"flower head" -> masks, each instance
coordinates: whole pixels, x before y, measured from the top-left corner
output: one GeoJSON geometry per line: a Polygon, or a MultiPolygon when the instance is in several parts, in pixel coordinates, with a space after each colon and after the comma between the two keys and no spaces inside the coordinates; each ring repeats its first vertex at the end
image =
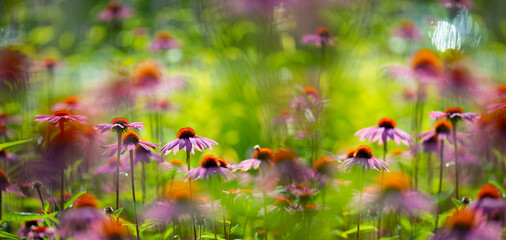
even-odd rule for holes
{"type": "Polygon", "coordinates": [[[408,19],[404,19],[400,21],[399,25],[395,30],[394,34],[398,37],[404,39],[410,40],[414,40],[416,41],[421,40],[422,36],[422,35],[419,29],[414,22],[408,19]]]}
{"type": "Polygon", "coordinates": [[[78,110],[83,107],[78,97],[74,96],[70,96],[66,98],[60,103],[55,104],[51,109],[54,111],[61,110],[67,110],[72,112],[78,110]]]}
{"type": "Polygon", "coordinates": [[[358,147],[354,157],[352,158],[347,159],[341,163],[342,164],[338,167],[346,166],[348,170],[355,165],[358,164],[361,169],[364,165],[365,167],[366,172],[370,169],[374,169],[379,171],[381,172],[383,167],[387,172],[389,172],[388,167],[389,167],[388,163],[374,157],[374,154],[371,148],[365,145],[362,145],[358,147]]]}
{"type": "Polygon", "coordinates": [[[457,107],[449,107],[443,112],[437,111],[433,111],[429,113],[429,116],[434,120],[444,118],[446,118],[451,121],[457,121],[463,119],[468,120],[466,121],[472,122],[476,119],[479,118],[479,115],[474,113],[464,113],[464,112],[461,108],[457,107]]]}
{"type": "Polygon", "coordinates": [[[86,116],[78,115],[73,115],[69,113],[71,112],[65,111],[56,111],[51,115],[36,115],[36,119],[34,121],[55,123],[55,127],[66,122],[77,122],[83,124],[87,123],[86,122],[87,118],[86,116]]]}
{"type": "Polygon", "coordinates": [[[425,84],[437,80],[441,80],[443,77],[442,70],[442,63],[439,57],[432,51],[428,49],[421,49],[413,54],[411,57],[410,66],[393,66],[388,69],[388,74],[394,77],[399,78],[406,77],[415,79],[421,83],[421,84],[425,84]]]}
{"type": "Polygon", "coordinates": [[[98,133],[102,134],[112,129],[115,132],[124,132],[128,130],[129,129],[133,128],[138,130],[143,129],[144,123],[140,122],[129,123],[129,121],[125,118],[113,118],[109,124],[99,124],[94,127],[100,132],[98,133]]]}
{"type": "Polygon", "coordinates": [[[393,119],[389,118],[381,118],[375,127],[371,127],[365,128],[356,132],[354,136],[359,136],[361,140],[369,139],[370,142],[378,141],[378,144],[381,145],[389,140],[394,140],[398,145],[402,142],[404,144],[408,146],[412,141],[410,136],[405,132],[397,128],[396,129],[397,124],[393,119]]]}
{"type": "Polygon", "coordinates": [[[116,1],[110,1],[100,13],[99,12],[98,19],[101,21],[106,22],[117,21],[125,19],[129,17],[133,14],[133,10],[129,8],[126,7],[122,2],[116,1]]]}
{"type": "Polygon", "coordinates": [[[11,86],[17,89],[23,89],[27,86],[29,78],[29,73],[30,65],[28,57],[23,53],[10,47],[0,48],[0,87],[4,87],[11,86]]]}
{"type": "Polygon", "coordinates": [[[242,171],[247,171],[251,169],[258,169],[267,165],[265,164],[271,164],[274,159],[274,154],[272,150],[268,148],[261,148],[257,145],[256,147],[255,145],[255,152],[253,153],[253,157],[252,159],[248,159],[243,161],[238,164],[230,166],[233,171],[241,170],[242,171]]]}
{"type": "Polygon", "coordinates": [[[211,177],[213,177],[216,173],[222,177],[227,180],[234,177],[233,173],[228,170],[228,165],[226,161],[211,154],[207,154],[201,159],[199,167],[192,169],[186,174],[186,180],[191,179],[191,178],[195,180],[203,178],[207,180],[211,177]]]}
{"type": "Polygon", "coordinates": [[[315,44],[318,46],[333,45],[333,38],[328,28],[322,26],[317,28],[315,34],[303,36],[302,41],[302,43],[307,44],[315,44]]]}
{"type": "Polygon", "coordinates": [[[485,240],[493,240],[500,239],[501,234],[501,226],[496,223],[487,221],[484,215],[477,211],[471,208],[462,208],[454,211],[446,220],[444,229],[440,230],[434,239],[441,240],[472,240],[476,239],[485,240]]]}
{"type": "MultiPolygon", "coordinates": [[[[95,172],[96,174],[105,173],[115,173],[116,171],[116,166],[117,158],[115,157],[111,157],[110,159],[109,157],[107,164],[98,168],[95,172]]],[[[120,162],[119,167],[120,171],[126,171],[130,170],[130,165],[125,163],[123,162],[125,161],[120,160],[120,162]]]]}
{"type": "Polygon", "coordinates": [[[193,154],[195,154],[195,148],[200,151],[203,152],[205,148],[213,149],[212,145],[218,145],[218,143],[213,140],[207,138],[196,136],[196,132],[190,127],[185,127],[187,128],[182,128],[177,132],[176,139],[171,141],[161,148],[162,155],[168,155],[172,150],[174,155],[180,150],[184,150],[193,154]]]}
{"type": "MultiPolygon", "coordinates": [[[[158,145],[143,140],[142,141],[140,137],[135,131],[131,130],[127,130],[127,131],[123,133],[122,137],[121,154],[122,154],[127,150],[133,151],[137,147],[142,147],[145,151],[150,152],[151,152],[152,148],[156,148],[157,146],[158,145]]],[[[103,154],[108,156],[106,157],[112,157],[117,152],[118,148],[118,144],[110,144],[112,145],[108,145],[102,146],[107,148],[107,149],[103,154]]]]}
{"type": "Polygon", "coordinates": [[[166,50],[170,49],[177,48],[179,47],[179,43],[174,39],[170,32],[162,30],[157,33],[152,41],[150,46],[150,50],[155,51],[162,50],[166,50]]]}

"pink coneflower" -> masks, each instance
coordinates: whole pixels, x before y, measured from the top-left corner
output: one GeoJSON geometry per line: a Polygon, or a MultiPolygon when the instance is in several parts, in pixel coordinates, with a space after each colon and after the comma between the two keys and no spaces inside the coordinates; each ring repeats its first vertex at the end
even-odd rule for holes
{"type": "Polygon", "coordinates": [[[337,169],[336,165],[338,161],[335,157],[331,156],[322,156],[316,160],[313,164],[313,170],[315,170],[317,174],[322,175],[328,177],[334,175],[336,169],[337,169]]]}
{"type": "MultiPolygon", "coordinates": [[[[122,154],[127,150],[133,151],[134,150],[139,146],[143,148],[145,150],[151,153],[151,149],[157,147],[155,144],[142,140],[136,132],[132,130],[128,130],[122,134],[122,143],[120,151],[121,155],[122,154]]],[[[107,149],[103,154],[103,155],[107,155],[107,157],[112,157],[118,150],[118,144],[110,144],[112,145],[108,145],[102,146],[107,148],[107,149]]]]}
{"type": "MultiPolygon", "coordinates": [[[[459,165],[460,163],[471,164],[476,164],[476,165],[480,163],[478,159],[475,157],[469,154],[465,147],[461,146],[459,146],[457,150],[458,151],[458,155],[459,165]]],[[[451,163],[455,162],[455,155],[454,150],[450,150],[452,151],[445,152],[444,161],[447,162],[451,162],[451,163]]]]}
{"type": "Polygon", "coordinates": [[[506,110],[506,99],[502,101],[504,102],[498,103],[493,103],[488,105],[487,108],[487,112],[490,113],[491,113],[502,110],[506,110]]]}
{"type": "Polygon", "coordinates": [[[440,0],[441,3],[447,8],[464,8],[471,9],[473,6],[473,2],[470,0],[440,0]]]}
{"type": "Polygon", "coordinates": [[[358,164],[361,169],[364,165],[366,173],[370,169],[374,169],[381,172],[383,167],[385,171],[389,172],[388,168],[389,164],[381,160],[374,157],[374,154],[371,148],[365,145],[360,145],[357,149],[355,154],[353,158],[349,158],[342,162],[339,167],[346,166],[348,171],[353,166],[358,164]]]}
{"type": "Polygon", "coordinates": [[[113,118],[109,124],[99,124],[94,127],[100,132],[98,133],[102,134],[112,129],[114,131],[118,133],[122,133],[132,128],[139,130],[143,129],[144,123],[140,122],[136,122],[130,123],[129,122],[126,118],[113,118]]]}
{"type": "Polygon", "coordinates": [[[149,60],[144,60],[138,63],[133,70],[131,76],[132,81],[132,85],[136,88],[144,89],[149,90],[156,88],[158,86],[164,81],[163,66],[162,64],[155,60],[147,59],[149,60]]]}
{"type": "MultiPolygon", "coordinates": [[[[439,142],[446,140],[450,141],[450,143],[453,143],[453,140],[451,136],[452,135],[453,127],[451,122],[445,119],[439,119],[435,124],[433,130],[426,131],[421,133],[420,137],[422,141],[428,141],[435,136],[438,138],[433,140],[439,140],[439,142]]],[[[459,133],[458,135],[457,133],[457,141],[459,141],[459,143],[463,143],[463,140],[459,133]]]]}
{"type": "Polygon", "coordinates": [[[0,87],[8,87],[9,90],[16,89],[24,89],[27,87],[29,80],[30,62],[27,56],[23,53],[11,47],[0,48],[0,87]]]}
{"type": "Polygon", "coordinates": [[[501,190],[492,184],[488,183],[480,188],[477,194],[477,198],[470,206],[471,209],[479,211],[487,217],[489,221],[495,221],[503,224],[506,219],[506,203],[504,199],[504,195],[501,190]]]}
{"type": "Polygon", "coordinates": [[[299,199],[299,204],[306,204],[314,194],[318,192],[318,190],[310,187],[306,185],[296,185],[294,186],[288,186],[286,187],[286,191],[298,197],[299,199]]]}
{"type": "Polygon", "coordinates": [[[333,44],[333,38],[328,28],[324,27],[320,27],[316,30],[315,34],[303,36],[302,41],[303,44],[315,44],[320,47],[328,46],[332,46],[333,44]]]}
{"type": "Polygon", "coordinates": [[[454,211],[452,215],[447,218],[445,224],[444,228],[437,232],[437,233],[433,240],[494,240],[501,239],[502,233],[501,225],[494,222],[487,222],[485,217],[481,213],[469,208],[462,208],[454,211]]]}
{"type": "Polygon", "coordinates": [[[172,171],[176,171],[180,173],[186,172],[187,170],[184,164],[184,162],[178,159],[172,159],[167,162],[168,161],[163,161],[158,164],[158,166],[162,168],[164,170],[172,171]]]}
{"type": "Polygon", "coordinates": [[[167,50],[175,48],[178,48],[180,44],[173,38],[172,34],[168,31],[163,30],[158,32],[152,41],[150,45],[150,50],[154,51],[163,50],[167,50]]]}
{"type": "Polygon", "coordinates": [[[225,179],[230,179],[234,177],[234,174],[228,170],[227,163],[222,159],[215,156],[211,154],[208,154],[203,157],[200,162],[200,166],[196,168],[190,170],[186,175],[186,179],[193,179],[195,180],[203,178],[203,179],[207,180],[217,174],[225,179]]]}
{"type": "Polygon", "coordinates": [[[25,237],[27,239],[47,239],[52,240],[56,239],[56,235],[55,234],[56,230],[55,227],[50,227],[34,225],[28,227],[24,225],[23,227],[18,230],[17,236],[21,237],[25,237]]]}
{"type": "Polygon", "coordinates": [[[397,128],[396,129],[397,124],[393,119],[389,118],[381,118],[377,124],[379,126],[365,128],[356,132],[354,136],[359,136],[361,141],[367,139],[371,142],[375,142],[378,141],[378,144],[381,145],[389,140],[394,140],[398,146],[401,142],[407,146],[409,146],[412,140],[410,136],[405,132],[397,128]]]}
{"type": "Polygon", "coordinates": [[[161,151],[162,155],[167,155],[172,151],[174,155],[180,150],[184,150],[187,152],[191,152],[191,154],[195,154],[195,148],[200,151],[203,152],[205,148],[213,149],[212,145],[218,145],[218,143],[213,140],[206,138],[202,137],[198,137],[193,129],[189,127],[185,127],[187,128],[182,128],[178,131],[176,135],[176,139],[171,141],[162,147],[160,151],[161,151]]]}
{"type": "Polygon", "coordinates": [[[443,77],[443,72],[442,63],[440,59],[432,50],[426,49],[421,49],[413,54],[411,58],[409,66],[392,66],[387,69],[388,74],[396,78],[411,78],[416,80],[423,84],[429,83],[429,82],[437,80],[441,80],[443,77]]]}
{"type": "Polygon", "coordinates": [[[128,18],[132,15],[134,11],[131,9],[125,6],[122,2],[116,1],[110,1],[100,13],[99,12],[98,18],[99,20],[104,22],[119,21],[128,18]]]}
{"type": "Polygon", "coordinates": [[[97,210],[98,202],[96,198],[92,194],[86,193],[76,199],[73,204],[71,209],[62,213],[60,217],[59,233],[62,238],[85,239],[100,239],[96,230],[97,225],[101,224],[105,217],[97,210]]]}
{"type": "Polygon", "coordinates": [[[314,174],[312,170],[301,164],[302,159],[298,158],[296,153],[289,149],[283,148],[277,150],[274,154],[273,162],[275,167],[270,169],[263,178],[264,183],[263,184],[265,189],[273,189],[278,182],[282,185],[299,184],[314,178],[314,174]]]}
{"type": "Polygon", "coordinates": [[[347,150],[345,154],[340,154],[335,156],[336,160],[341,163],[343,161],[347,159],[352,158],[355,156],[357,148],[351,148],[347,150]]]}
{"type": "MultiPolygon", "coordinates": [[[[117,159],[113,157],[111,157],[110,159],[109,157],[107,164],[98,168],[95,172],[96,174],[105,173],[115,173],[116,169],[116,163],[117,159]]],[[[130,170],[130,168],[128,164],[123,161],[121,161],[119,165],[120,165],[120,171],[126,171],[130,170]]]]}
{"type": "Polygon", "coordinates": [[[449,107],[444,111],[446,112],[437,111],[433,111],[429,113],[429,116],[434,120],[442,118],[446,118],[451,121],[457,121],[461,119],[464,119],[472,123],[475,119],[479,118],[479,115],[475,113],[464,113],[464,112],[461,108],[457,107],[449,107]]]}
{"type": "Polygon", "coordinates": [[[65,110],[73,112],[73,111],[80,110],[84,106],[76,96],[70,96],[66,98],[60,103],[55,104],[51,109],[54,111],[61,110],[65,110]]]}
{"type": "Polygon", "coordinates": [[[253,157],[254,158],[245,160],[235,165],[231,165],[230,168],[234,171],[240,170],[243,171],[247,171],[251,169],[255,169],[255,170],[260,168],[263,169],[268,164],[272,164],[272,162],[274,158],[274,154],[271,149],[267,148],[262,148],[261,149],[259,145],[255,146],[255,152],[253,153],[253,157]]]}
{"type": "Polygon", "coordinates": [[[0,150],[0,161],[11,163],[17,162],[19,159],[19,157],[15,154],[8,152],[7,149],[4,149],[0,150]]]}
{"type": "Polygon", "coordinates": [[[53,115],[35,115],[36,119],[34,121],[55,123],[55,126],[59,127],[58,126],[66,122],[77,122],[83,124],[87,123],[86,122],[87,118],[86,116],[78,115],[73,115],[71,114],[67,111],[55,111],[53,115]]]}
{"type": "Polygon", "coordinates": [[[408,19],[404,19],[400,21],[399,26],[395,29],[394,34],[398,37],[404,39],[418,41],[422,39],[422,35],[419,29],[414,22],[408,19]]]}

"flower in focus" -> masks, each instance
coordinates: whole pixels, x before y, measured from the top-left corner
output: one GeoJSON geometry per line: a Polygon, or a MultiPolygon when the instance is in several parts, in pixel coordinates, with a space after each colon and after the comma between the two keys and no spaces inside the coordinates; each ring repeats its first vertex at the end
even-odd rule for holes
{"type": "Polygon", "coordinates": [[[487,222],[485,217],[481,213],[469,208],[456,209],[446,220],[444,228],[439,231],[438,232],[434,239],[439,240],[494,240],[501,239],[502,231],[501,227],[499,224],[492,222],[487,222]]]}
{"type": "Polygon", "coordinates": [[[365,128],[360,130],[355,133],[355,136],[359,136],[361,141],[368,138],[370,142],[374,142],[378,141],[378,144],[381,145],[389,140],[394,140],[398,146],[401,142],[407,146],[409,146],[412,140],[410,136],[405,132],[397,128],[396,127],[396,123],[393,119],[389,118],[382,118],[377,122],[378,126],[365,128]]]}
{"type": "Polygon", "coordinates": [[[381,160],[374,157],[374,154],[371,148],[365,145],[362,145],[358,147],[356,152],[353,158],[349,158],[342,162],[339,167],[345,166],[348,170],[355,165],[358,164],[361,169],[364,165],[367,173],[369,169],[374,169],[381,172],[382,168],[388,172],[389,172],[388,168],[389,164],[381,160]]]}
{"type": "Polygon", "coordinates": [[[260,148],[260,146],[256,145],[255,148],[255,152],[253,153],[253,157],[254,158],[245,160],[235,165],[231,165],[230,168],[234,171],[240,170],[243,171],[247,171],[251,169],[255,169],[255,170],[260,168],[264,169],[267,164],[272,164],[272,162],[274,158],[274,154],[271,149],[267,148],[260,148]]]}
{"type": "Polygon", "coordinates": [[[442,118],[446,118],[451,121],[457,121],[463,119],[468,120],[466,121],[472,122],[476,119],[479,118],[479,115],[475,113],[464,113],[464,112],[461,108],[457,107],[449,107],[443,112],[437,111],[433,111],[429,113],[429,116],[434,120],[442,118]]]}
{"type": "Polygon", "coordinates": [[[80,110],[83,106],[83,105],[76,96],[70,96],[66,98],[65,98],[63,102],[55,104],[51,109],[54,111],[61,110],[65,110],[73,112],[77,110],[80,110]]]}
{"type": "Polygon", "coordinates": [[[404,39],[418,41],[422,39],[422,35],[419,29],[414,22],[408,19],[404,19],[402,20],[401,20],[399,25],[395,30],[394,34],[398,37],[404,39]]]}
{"type": "MultiPolygon", "coordinates": [[[[116,166],[117,158],[115,157],[111,157],[110,159],[109,157],[107,164],[98,168],[95,172],[96,174],[105,173],[115,173],[116,171],[116,166]]],[[[121,172],[130,170],[130,165],[121,160],[120,159],[119,170],[121,172]]]]}
{"type": "Polygon", "coordinates": [[[98,133],[102,134],[112,129],[113,131],[118,132],[124,132],[132,128],[139,130],[143,129],[144,123],[140,122],[129,123],[129,121],[125,118],[113,118],[109,124],[99,124],[94,127],[100,132],[98,133]]]}
{"type": "Polygon", "coordinates": [[[150,50],[154,51],[163,50],[167,50],[180,47],[179,46],[179,44],[168,31],[163,31],[163,30],[158,32],[152,41],[150,45],[150,50]]]}
{"type": "Polygon", "coordinates": [[[161,150],[162,156],[169,154],[172,150],[174,155],[180,150],[184,150],[193,154],[195,154],[195,148],[200,151],[203,152],[205,148],[213,149],[212,145],[218,145],[218,143],[213,140],[206,138],[202,137],[198,137],[193,129],[189,127],[185,127],[187,128],[182,128],[177,132],[176,139],[171,141],[162,147],[161,150]]]}
{"type": "Polygon", "coordinates": [[[323,46],[333,45],[333,38],[328,28],[322,26],[322,27],[317,28],[315,34],[303,36],[302,41],[303,44],[315,44],[320,47],[323,46]]]}
{"type": "Polygon", "coordinates": [[[107,22],[116,21],[120,21],[129,17],[133,14],[133,10],[125,6],[122,2],[118,1],[111,1],[109,2],[108,2],[104,9],[99,13],[98,18],[100,21],[107,22]]]}
{"type": "Polygon", "coordinates": [[[86,122],[87,118],[86,116],[78,115],[73,115],[71,114],[67,111],[55,111],[53,115],[35,115],[36,119],[34,121],[55,123],[55,127],[66,122],[77,122],[83,124],[87,123],[86,122]]]}
{"type": "MultiPolygon", "coordinates": [[[[137,146],[138,147],[142,147],[145,151],[143,154],[147,154],[145,152],[151,152],[151,149],[157,147],[155,144],[142,140],[136,132],[132,130],[127,130],[127,131],[123,133],[122,137],[121,154],[122,154],[127,150],[135,150],[137,146]]],[[[113,156],[117,153],[118,149],[118,145],[117,143],[115,144],[108,145],[102,146],[106,148],[107,148],[103,155],[107,155],[109,158],[113,156]]]]}
{"type": "Polygon", "coordinates": [[[190,170],[186,175],[186,180],[191,179],[195,180],[203,178],[203,179],[207,180],[217,174],[227,180],[233,178],[234,174],[228,170],[228,164],[222,159],[215,156],[211,154],[208,154],[203,157],[200,162],[200,166],[196,168],[190,170]]]}

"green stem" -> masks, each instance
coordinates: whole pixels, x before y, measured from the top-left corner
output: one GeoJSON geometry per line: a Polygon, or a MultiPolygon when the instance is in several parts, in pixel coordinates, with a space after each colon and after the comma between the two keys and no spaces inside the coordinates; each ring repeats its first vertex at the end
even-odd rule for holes
{"type": "MultiPolygon", "coordinates": [[[[60,211],[61,213],[64,209],[64,192],[65,174],[65,164],[64,162],[64,166],[60,166],[63,168],[60,170],[61,180],[61,189],[60,194],[61,192],[60,201],[60,211]]],[[[59,126],[60,126],[60,135],[62,138],[63,140],[64,132],[64,122],[62,121],[59,126]]]]}
{"type": "Polygon", "coordinates": [[[136,229],[137,239],[138,240],[140,239],[138,222],[136,210],[136,203],[135,192],[134,173],[134,164],[133,160],[134,160],[133,154],[133,150],[130,150],[130,160],[131,170],[130,168],[131,176],[132,193],[134,212],[134,217],[136,229]]]}
{"type": "Polygon", "coordinates": [[[141,204],[144,204],[146,197],[146,185],[145,178],[146,174],[145,167],[145,163],[143,160],[141,163],[141,181],[142,196],[142,200],[141,204]]]}
{"type": "Polygon", "coordinates": [[[208,180],[210,195],[211,211],[211,215],[213,223],[214,237],[215,240],[217,240],[217,234],[216,223],[214,207],[214,203],[212,195],[212,183],[211,185],[212,178],[208,180]]]}
{"type": "Polygon", "coordinates": [[[118,147],[116,163],[115,181],[116,193],[116,210],[119,209],[119,171],[120,161],[122,138],[122,132],[120,131],[118,131],[117,136],[118,143],[118,147]]]}
{"type": "MultiPolygon", "coordinates": [[[[378,208],[379,214],[377,226],[377,239],[380,239],[381,235],[381,226],[383,210],[382,206],[380,206],[379,210],[378,208]]],[[[387,146],[387,142],[384,142],[384,146],[383,151],[384,149],[383,157],[383,161],[386,162],[386,157],[388,149],[387,146]]],[[[383,187],[384,175],[384,171],[382,171],[381,174],[380,186],[383,187]]]]}
{"type": "Polygon", "coordinates": [[[218,180],[219,192],[220,199],[222,207],[223,222],[224,234],[224,238],[227,239],[227,235],[226,220],[226,216],[225,205],[223,200],[222,185],[221,178],[217,176],[218,180]]]}
{"type": "MultiPolygon", "coordinates": [[[[444,145],[444,140],[441,140],[440,147],[440,165],[439,184],[438,193],[439,195],[442,191],[443,172],[443,165],[444,159],[443,161],[444,145]]],[[[439,203],[438,204],[436,214],[435,225],[434,232],[436,232],[438,226],[439,214],[440,210],[439,203]]]]}
{"type": "Polygon", "coordinates": [[[427,187],[429,194],[432,194],[432,180],[433,176],[432,167],[432,153],[429,152],[428,155],[428,180],[427,184],[428,188],[427,187]]]}
{"type": "Polygon", "coordinates": [[[361,174],[360,179],[360,197],[358,209],[357,225],[357,229],[356,240],[359,240],[360,238],[360,225],[361,217],[362,201],[363,191],[365,179],[365,167],[364,169],[360,169],[361,174]]]}
{"type": "MultiPolygon", "coordinates": [[[[194,240],[197,240],[197,235],[196,231],[195,218],[193,211],[191,214],[191,219],[192,223],[193,231],[194,240]]],[[[186,152],[186,159],[188,171],[189,172],[191,168],[190,163],[190,152],[188,149],[186,152]]],[[[190,201],[192,201],[192,191],[191,182],[191,178],[188,179],[189,185],[190,197],[190,201]]]]}
{"type": "Polygon", "coordinates": [[[453,134],[454,147],[455,161],[454,159],[455,167],[455,189],[456,199],[459,199],[459,174],[458,155],[458,146],[456,132],[457,134],[457,123],[455,119],[453,122],[452,120],[453,125],[452,136],[453,134]]]}

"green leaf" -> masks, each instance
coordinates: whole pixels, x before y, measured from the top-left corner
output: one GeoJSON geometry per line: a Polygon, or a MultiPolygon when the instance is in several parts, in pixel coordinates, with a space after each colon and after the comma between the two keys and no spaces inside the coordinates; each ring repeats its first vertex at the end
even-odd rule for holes
{"type": "Polygon", "coordinates": [[[423,231],[425,232],[420,232],[414,235],[407,239],[410,240],[421,240],[430,239],[430,237],[428,237],[433,235],[433,233],[428,231],[423,231]]]}
{"type": "Polygon", "coordinates": [[[11,213],[6,215],[2,217],[2,222],[15,221],[25,221],[43,219],[47,219],[52,217],[56,215],[58,213],[56,212],[48,214],[39,214],[24,212],[18,212],[16,213],[11,213]]]}
{"type": "Polygon", "coordinates": [[[10,233],[4,231],[0,231],[0,239],[27,239],[23,237],[19,237],[10,233]]]}
{"type": "Polygon", "coordinates": [[[240,224],[236,224],[235,226],[230,229],[230,233],[234,233],[234,232],[237,228],[239,225],[240,224]]]}
{"type": "MultiPolygon", "coordinates": [[[[374,226],[370,225],[362,225],[361,224],[360,229],[361,232],[367,230],[375,230],[376,228],[374,226]]],[[[350,229],[344,232],[344,234],[348,235],[351,234],[356,233],[357,229],[356,227],[351,229],[350,229]]]]}
{"type": "Polygon", "coordinates": [[[80,193],[79,193],[75,195],[64,203],[64,209],[68,208],[75,200],[76,199],[85,193],[87,192],[82,192],[80,193]]]}
{"type": "Polygon", "coordinates": [[[447,190],[433,196],[436,203],[437,204],[438,204],[446,200],[452,196],[453,190],[449,189],[451,190],[447,190]]]}
{"type": "Polygon", "coordinates": [[[120,209],[115,210],[113,214],[114,217],[118,218],[122,212],[123,210],[123,208],[118,208],[120,209]]]}
{"type": "Polygon", "coordinates": [[[0,146],[0,150],[21,144],[26,143],[32,141],[32,139],[27,139],[23,140],[20,140],[11,142],[1,143],[0,146]]]}
{"type": "Polygon", "coordinates": [[[462,205],[462,202],[455,198],[452,198],[452,201],[455,206],[458,207],[462,205]]]}
{"type": "MultiPolygon", "coordinates": [[[[214,239],[215,237],[214,238],[214,233],[205,233],[201,235],[201,238],[204,239],[214,239]]],[[[223,238],[217,235],[217,239],[220,240],[227,240],[223,238]]]]}

